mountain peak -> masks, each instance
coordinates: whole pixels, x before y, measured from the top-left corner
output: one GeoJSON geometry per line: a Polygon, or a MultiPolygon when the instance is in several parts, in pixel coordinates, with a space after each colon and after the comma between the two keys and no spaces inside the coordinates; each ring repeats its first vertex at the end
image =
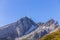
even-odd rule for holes
{"type": "Polygon", "coordinates": [[[51,19],[49,20],[44,24],[48,26],[52,24],[55,24],[56,21],[53,19],[51,19]]]}
{"type": "Polygon", "coordinates": [[[20,19],[31,19],[26,16],[20,19]]]}
{"type": "Polygon", "coordinates": [[[55,20],[53,19],[51,19],[47,22],[55,22],[55,20]]]}
{"type": "Polygon", "coordinates": [[[26,16],[24,17],[17,21],[21,21],[32,20],[26,16]]]}
{"type": "MultiPolygon", "coordinates": [[[[53,30],[58,27],[58,22],[53,19],[50,19],[49,21],[46,22],[46,23],[40,22],[37,24],[32,19],[26,16],[18,20],[17,22],[14,22],[14,23],[8,24],[8,25],[4,26],[5,28],[2,28],[2,30],[0,30],[0,39],[4,39],[4,40],[8,38],[8,40],[10,40],[10,39],[12,40],[16,38],[18,38],[23,36],[24,37],[25,35],[27,35],[27,37],[30,37],[31,38],[32,37],[32,39],[36,38],[36,37],[38,38],[44,36],[45,34],[47,34],[53,30]],[[36,35],[35,33],[37,33],[36,35]],[[9,38],[11,38],[9,39],[9,38]],[[31,36],[32,35],[32,36],[31,36]],[[31,36],[31,37],[30,36],[31,36]],[[38,36],[38,37],[37,37],[38,36]],[[5,38],[5,39],[4,38],[5,38]]],[[[0,28],[1,29],[1,28],[0,28]]]]}
{"type": "Polygon", "coordinates": [[[47,23],[54,23],[56,21],[53,19],[51,19],[46,22],[47,23]]]}
{"type": "Polygon", "coordinates": [[[30,18],[26,16],[17,21],[18,24],[23,23],[29,23],[33,25],[36,25],[36,23],[30,18]]]}

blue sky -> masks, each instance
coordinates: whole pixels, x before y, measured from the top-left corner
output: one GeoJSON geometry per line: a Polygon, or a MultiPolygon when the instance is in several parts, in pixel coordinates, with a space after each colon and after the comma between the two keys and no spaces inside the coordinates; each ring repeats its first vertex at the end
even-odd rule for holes
{"type": "Polygon", "coordinates": [[[50,19],[54,19],[60,23],[60,0],[0,0],[0,26],[2,26],[16,21],[21,18],[25,16],[27,16],[31,18],[36,22],[45,22],[50,19]]]}

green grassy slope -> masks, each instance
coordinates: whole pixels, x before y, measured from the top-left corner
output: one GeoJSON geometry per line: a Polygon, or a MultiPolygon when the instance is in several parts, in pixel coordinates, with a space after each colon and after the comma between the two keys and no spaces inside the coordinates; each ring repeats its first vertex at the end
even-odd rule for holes
{"type": "Polygon", "coordinates": [[[60,30],[58,30],[54,32],[43,37],[38,40],[60,40],[60,30]]]}

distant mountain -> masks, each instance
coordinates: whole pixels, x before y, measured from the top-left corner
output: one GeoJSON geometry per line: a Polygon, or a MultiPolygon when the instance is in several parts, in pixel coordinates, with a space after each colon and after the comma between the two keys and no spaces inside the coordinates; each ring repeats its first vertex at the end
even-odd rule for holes
{"type": "Polygon", "coordinates": [[[13,23],[6,25],[2,27],[0,27],[0,40],[38,40],[38,39],[43,37],[44,35],[48,34],[53,31],[57,28],[59,27],[59,26],[58,22],[52,19],[51,19],[48,21],[44,23],[42,22],[36,23],[31,19],[27,17],[24,17],[19,20],[13,23]]]}

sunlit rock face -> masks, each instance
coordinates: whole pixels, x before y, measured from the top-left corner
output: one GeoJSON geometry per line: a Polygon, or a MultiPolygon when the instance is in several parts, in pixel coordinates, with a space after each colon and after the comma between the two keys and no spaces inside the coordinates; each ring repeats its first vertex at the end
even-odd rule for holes
{"type": "Polygon", "coordinates": [[[44,23],[42,22],[40,22],[36,24],[34,21],[27,17],[24,17],[19,20],[13,23],[6,25],[2,27],[0,27],[0,40],[20,40],[24,39],[29,40],[38,40],[36,39],[40,38],[54,30],[59,26],[58,22],[52,19],[51,19],[48,21],[44,23]]]}
{"type": "Polygon", "coordinates": [[[52,30],[53,32],[56,28],[60,27],[59,26],[58,22],[52,19],[51,19],[45,23],[41,23],[43,22],[38,23],[39,27],[35,30],[37,30],[32,38],[32,39],[36,39],[36,40],[41,37],[42,37],[47,34],[51,32],[52,30]]]}
{"type": "Polygon", "coordinates": [[[38,28],[35,29],[35,31],[28,35],[27,33],[28,36],[26,38],[26,35],[24,39],[24,37],[22,37],[23,39],[32,40],[36,40],[40,38],[49,33],[52,31],[54,31],[57,27],[58,29],[59,25],[58,22],[52,19],[51,19],[45,23],[40,22],[36,25],[38,25],[38,28]]]}
{"type": "Polygon", "coordinates": [[[24,36],[22,35],[27,35],[28,34],[37,28],[37,24],[29,18],[28,17],[24,17],[22,18],[16,22],[9,24],[0,28],[0,39],[5,40],[3,39],[10,40],[14,40],[14,38],[24,36]]]}

